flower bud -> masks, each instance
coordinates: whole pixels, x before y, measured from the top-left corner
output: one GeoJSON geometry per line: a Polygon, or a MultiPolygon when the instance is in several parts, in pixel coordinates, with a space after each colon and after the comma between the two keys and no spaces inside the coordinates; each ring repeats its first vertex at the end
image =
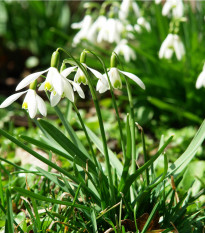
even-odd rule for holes
{"type": "Polygon", "coordinates": [[[81,54],[80,59],[80,63],[85,63],[86,59],[86,52],[84,50],[81,54]]]}
{"type": "Polygon", "coordinates": [[[58,51],[54,51],[56,52],[53,52],[51,59],[51,67],[53,67],[57,68],[60,56],[60,55],[58,51]]]}
{"type": "Polygon", "coordinates": [[[112,53],[110,61],[110,66],[111,68],[116,67],[117,67],[117,59],[116,61],[117,58],[115,53],[112,53]]]}
{"type": "Polygon", "coordinates": [[[36,90],[37,84],[37,80],[34,81],[30,84],[29,89],[36,90]]]}

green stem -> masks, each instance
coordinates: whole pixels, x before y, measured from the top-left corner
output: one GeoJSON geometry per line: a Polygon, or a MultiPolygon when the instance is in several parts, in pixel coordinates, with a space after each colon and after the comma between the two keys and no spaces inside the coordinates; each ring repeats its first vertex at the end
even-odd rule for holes
{"type": "Polygon", "coordinates": [[[102,169],[100,168],[95,155],[90,139],[89,135],[88,134],[83,121],[79,111],[75,104],[76,103],[72,103],[74,110],[75,110],[80,122],[83,129],[89,145],[93,159],[95,163],[96,167],[98,167],[99,171],[100,170],[102,169]]]}
{"type": "Polygon", "coordinates": [[[88,81],[88,83],[91,93],[95,106],[98,119],[99,122],[102,139],[104,152],[105,155],[106,169],[108,172],[108,178],[111,195],[112,200],[115,201],[114,191],[114,187],[112,178],[110,161],[109,160],[109,156],[108,151],[106,138],[104,128],[102,117],[100,109],[99,104],[95,90],[93,86],[92,81],[85,67],[79,62],[68,52],[64,49],[62,48],[58,48],[58,50],[60,50],[67,54],[76,64],[82,71],[85,75],[88,81]]]}
{"type": "MultiPolygon", "coordinates": [[[[137,123],[136,124],[138,128],[141,132],[141,138],[143,146],[144,161],[146,163],[148,160],[147,152],[146,150],[146,146],[144,132],[143,128],[137,123]]],[[[146,172],[146,176],[147,186],[148,186],[150,182],[149,179],[149,170],[147,167],[146,172]]]]}
{"type": "Polygon", "coordinates": [[[135,162],[136,153],[135,136],[135,126],[134,113],[133,100],[131,92],[131,88],[129,83],[126,77],[124,75],[126,83],[126,84],[128,95],[129,102],[130,108],[130,112],[131,122],[130,120],[131,128],[131,134],[132,150],[132,172],[130,173],[134,173],[135,171],[135,165],[136,167],[135,162]]]}
{"type": "Polygon", "coordinates": [[[108,73],[104,63],[101,58],[100,58],[91,51],[88,50],[88,52],[90,52],[92,54],[99,60],[103,67],[105,73],[107,77],[110,89],[111,96],[112,98],[112,102],[116,113],[118,125],[119,126],[120,136],[121,143],[123,155],[125,156],[126,151],[125,150],[125,144],[124,137],[123,135],[121,122],[118,109],[117,105],[116,100],[113,89],[110,79],[108,75],[108,73]]]}

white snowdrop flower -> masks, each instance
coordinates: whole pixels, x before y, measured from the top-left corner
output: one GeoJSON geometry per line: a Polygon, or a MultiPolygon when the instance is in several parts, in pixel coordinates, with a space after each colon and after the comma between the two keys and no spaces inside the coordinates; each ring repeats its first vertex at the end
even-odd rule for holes
{"type": "Polygon", "coordinates": [[[106,74],[103,74],[101,79],[99,79],[96,86],[96,90],[100,93],[103,93],[110,89],[108,81],[106,74]]]}
{"type": "MultiPolygon", "coordinates": [[[[47,72],[48,71],[46,79],[41,86],[43,86],[43,89],[46,90],[51,91],[54,89],[60,95],[62,95],[63,91],[63,88],[62,77],[59,72],[55,67],[51,67],[43,71],[37,72],[34,73],[29,75],[26,77],[17,85],[16,90],[17,91],[22,89],[40,77],[42,74],[47,72]]],[[[40,89],[42,89],[41,87],[40,89]]]]}
{"type": "Polygon", "coordinates": [[[196,86],[197,89],[201,88],[202,86],[205,87],[205,62],[203,68],[203,69],[201,73],[199,75],[197,79],[196,86]]]}
{"type": "Polygon", "coordinates": [[[80,29],[80,30],[75,36],[73,39],[73,45],[76,46],[82,39],[86,39],[87,37],[88,30],[89,30],[92,24],[92,17],[90,15],[86,15],[82,21],[78,23],[74,23],[70,26],[74,29],[80,29]]]}
{"type": "Polygon", "coordinates": [[[92,42],[96,42],[97,39],[97,35],[99,31],[103,28],[106,23],[107,19],[104,15],[100,15],[96,20],[91,26],[87,33],[87,39],[92,42]]]}
{"type": "MultiPolygon", "coordinates": [[[[145,86],[143,82],[137,76],[133,74],[128,72],[122,71],[115,67],[112,67],[108,73],[109,78],[112,86],[114,89],[121,89],[122,87],[122,82],[120,77],[120,73],[121,73],[131,79],[135,82],[143,89],[145,89],[145,86]]],[[[102,93],[109,89],[108,80],[106,85],[105,82],[106,77],[104,76],[101,80],[101,82],[97,85],[99,85],[97,89],[100,93],[102,93]]]]}
{"type": "Polygon", "coordinates": [[[124,20],[127,19],[128,16],[131,9],[133,10],[137,18],[138,17],[140,16],[140,11],[138,6],[136,2],[132,0],[123,0],[120,7],[119,16],[120,20],[124,20]]]}
{"type": "Polygon", "coordinates": [[[67,68],[60,73],[59,74],[60,76],[59,83],[61,83],[62,89],[62,93],[57,92],[56,87],[57,86],[53,85],[53,80],[55,79],[55,75],[48,75],[46,79],[41,85],[39,88],[39,90],[47,90],[51,92],[50,98],[51,106],[53,107],[57,105],[59,103],[60,99],[65,97],[69,99],[72,102],[74,102],[74,94],[73,89],[71,85],[72,84],[77,91],[81,98],[84,98],[84,94],[80,86],[76,84],[70,80],[66,79],[67,76],[76,69],[76,66],[72,67],[67,68]]]}
{"type": "Polygon", "coordinates": [[[147,21],[146,20],[144,17],[139,17],[137,21],[137,24],[142,27],[145,28],[149,33],[151,30],[151,28],[149,22],[147,21]]]}
{"type": "Polygon", "coordinates": [[[163,42],[160,48],[159,54],[159,58],[162,59],[162,58],[169,59],[173,56],[173,53],[175,53],[178,60],[181,60],[185,53],[184,45],[183,44],[179,36],[175,34],[168,34],[168,35],[163,42]]]}
{"type": "Polygon", "coordinates": [[[116,42],[117,43],[119,42],[121,38],[121,34],[124,28],[122,23],[117,19],[112,18],[108,18],[106,22],[99,32],[97,39],[97,42],[100,43],[103,41],[108,41],[110,43],[116,42]]]}
{"type": "MultiPolygon", "coordinates": [[[[78,67],[77,71],[74,77],[74,82],[79,84],[82,83],[85,85],[89,84],[88,83],[88,81],[85,75],[82,70],[78,67]]],[[[85,68],[86,69],[90,70],[93,74],[93,75],[99,79],[102,79],[102,74],[96,70],[91,68],[85,64],[83,63],[81,63],[85,68]]]]}
{"type": "Polygon", "coordinates": [[[134,51],[131,47],[128,46],[127,41],[128,40],[124,39],[122,40],[121,40],[119,44],[118,44],[114,50],[114,52],[116,52],[119,56],[119,54],[123,55],[126,62],[129,62],[131,59],[134,60],[136,59],[136,55],[134,51]]]}
{"type": "Polygon", "coordinates": [[[37,112],[37,110],[44,116],[48,115],[47,114],[46,106],[42,98],[38,95],[37,95],[35,90],[31,89],[29,89],[29,90],[17,93],[12,95],[5,100],[0,106],[0,108],[4,108],[10,105],[24,94],[26,93],[22,106],[22,108],[28,110],[29,115],[32,119],[33,118],[36,116],[37,112]]]}
{"type": "Polygon", "coordinates": [[[134,34],[133,33],[135,29],[134,28],[131,24],[127,24],[125,27],[126,33],[127,40],[128,39],[134,40],[135,38],[134,34]]]}
{"type": "Polygon", "coordinates": [[[184,8],[182,0],[167,0],[163,7],[162,12],[162,13],[164,16],[168,16],[170,12],[172,12],[172,16],[175,18],[181,18],[183,16],[184,12],[184,8]]]}

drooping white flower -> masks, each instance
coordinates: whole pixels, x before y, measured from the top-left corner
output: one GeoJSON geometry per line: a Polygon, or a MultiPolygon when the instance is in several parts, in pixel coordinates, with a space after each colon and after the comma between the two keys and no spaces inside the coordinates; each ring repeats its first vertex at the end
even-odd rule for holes
{"type": "MultiPolygon", "coordinates": [[[[79,83],[77,84],[83,83],[85,85],[89,84],[88,83],[88,81],[85,75],[82,70],[78,67],[77,71],[74,77],[74,82],[79,83]]],[[[102,74],[96,70],[89,67],[86,64],[82,63],[81,63],[85,68],[86,69],[90,70],[94,75],[95,76],[99,79],[103,78],[102,77],[102,74]]]]}
{"type": "Polygon", "coordinates": [[[127,19],[127,18],[129,14],[131,9],[133,10],[137,18],[138,17],[140,16],[140,11],[138,6],[136,2],[132,0],[123,0],[120,7],[119,16],[120,20],[123,20],[127,19]]]}
{"type": "Polygon", "coordinates": [[[119,42],[121,38],[121,34],[124,28],[123,25],[119,19],[109,18],[108,18],[106,22],[102,28],[101,28],[97,37],[97,42],[100,43],[104,41],[106,41],[110,43],[116,42],[117,43],[119,42]]]}
{"type": "Polygon", "coordinates": [[[183,44],[179,36],[175,34],[168,34],[168,35],[163,42],[160,48],[159,54],[159,58],[162,59],[162,58],[169,59],[173,56],[173,53],[175,53],[178,60],[181,60],[183,57],[185,53],[184,45],[183,44]]]}
{"type": "MultiPolygon", "coordinates": [[[[112,67],[108,73],[109,78],[112,86],[114,89],[121,89],[122,87],[122,82],[120,77],[120,73],[121,73],[131,79],[135,82],[143,89],[145,89],[145,86],[143,82],[137,76],[133,74],[128,72],[122,71],[115,67],[112,67]]],[[[98,81],[96,90],[100,92],[98,93],[102,93],[108,90],[109,89],[109,84],[106,76],[104,74],[103,77],[99,80],[98,81]]]]}
{"type": "Polygon", "coordinates": [[[24,94],[26,93],[22,106],[23,109],[27,109],[30,117],[33,118],[36,116],[37,112],[37,110],[44,116],[48,115],[47,114],[47,111],[46,106],[42,98],[38,95],[37,94],[35,90],[31,89],[29,89],[29,90],[17,93],[12,95],[5,100],[0,106],[0,108],[4,108],[10,105],[24,94]]]}
{"type": "Polygon", "coordinates": [[[74,29],[80,29],[80,30],[75,36],[73,39],[73,45],[76,46],[82,39],[86,39],[87,37],[88,32],[92,24],[92,17],[90,15],[86,15],[82,21],[78,23],[74,23],[70,26],[74,29]]]}
{"type": "Polygon", "coordinates": [[[60,75],[61,79],[57,81],[61,82],[62,88],[62,94],[58,94],[60,93],[56,91],[55,85],[53,85],[53,79],[55,79],[55,76],[50,76],[48,75],[46,79],[41,85],[39,88],[39,90],[47,90],[51,92],[50,98],[51,106],[53,107],[57,105],[59,103],[60,99],[65,97],[69,99],[72,102],[74,102],[74,93],[71,84],[73,85],[75,90],[77,91],[81,98],[85,98],[84,93],[80,86],[72,81],[67,79],[66,77],[72,72],[76,69],[76,66],[72,67],[67,68],[60,73],[60,75]]]}
{"type": "Polygon", "coordinates": [[[199,75],[197,79],[196,86],[197,89],[201,88],[202,86],[205,87],[205,62],[203,68],[203,69],[201,73],[199,75]]]}
{"type": "Polygon", "coordinates": [[[96,20],[91,26],[87,33],[87,39],[92,42],[96,42],[97,40],[97,36],[100,30],[103,28],[106,23],[107,19],[104,15],[100,15],[96,20]]]}
{"type": "Polygon", "coordinates": [[[100,93],[103,93],[110,89],[106,74],[103,74],[101,79],[99,79],[96,86],[96,90],[100,93]]]}
{"type": "Polygon", "coordinates": [[[151,30],[151,28],[149,22],[147,21],[146,20],[144,17],[139,17],[137,21],[137,23],[138,24],[134,25],[135,30],[140,33],[141,32],[141,28],[145,28],[149,33],[151,30]]]}
{"type": "Polygon", "coordinates": [[[172,16],[175,18],[181,18],[183,16],[184,12],[184,8],[182,0],[167,0],[163,7],[162,12],[162,13],[164,16],[168,16],[170,12],[172,12],[172,16]]]}
{"type": "Polygon", "coordinates": [[[121,40],[119,44],[118,44],[114,50],[114,52],[116,52],[119,56],[119,54],[123,55],[126,62],[128,62],[132,59],[134,60],[136,59],[136,55],[134,51],[131,47],[129,47],[127,43],[128,43],[126,39],[122,39],[124,40],[121,40]]]}

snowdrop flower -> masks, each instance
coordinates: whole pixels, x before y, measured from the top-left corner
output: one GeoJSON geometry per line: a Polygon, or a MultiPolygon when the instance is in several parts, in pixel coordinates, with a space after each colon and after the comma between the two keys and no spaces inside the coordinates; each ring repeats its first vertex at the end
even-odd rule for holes
{"type": "Polygon", "coordinates": [[[125,20],[128,16],[131,8],[132,9],[133,9],[134,12],[137,18],[138,17],[140,16],[140,11],[138,6],[136,2],[132,0],[123,0],[120,7],[119,16],[120,20],[125,20]]]}
{"type": "MultiPolygon", "coordinates": [[[[85,75],[82,70],[78,67],[77,71],[74,77],[74,82],[79,84],[82,83],[85,85],[89,84],[88,83],[88,81],[85,75]]],[[[95,76],[99,79],[102,79],[102,74],[96,70],[89,67],[84,63],[81,63],[85,68],[86,69],[90,70],[94,75],[95,76]]]]}
{"type": "Polygon", "coordinates": [[[80,29],[80,30],[75,36],[73,39],[73,45],[76,46],[82,39],[86,39],[87,37],[88,30],[89,30],[92,24],[92,17],[90,15],[86,15],[82,21],[78,23],[74,23],[70,26],[74,29],[80,29]]]}
{"type": "Polygon", "coordinates": [[[111,18],[109,18],[99,32],[97,39],[97,42],[100,43],[103,41],[108,41],[110,43],[116,42],[117,43],[119,42],[121,38],[121,34],[124,28],[122,23],[117,19],[111,18]]]}
{"type": "Polygon", "coordinates": [[[168,34],[168,35],[164,41],[163,42],[160,48],[159,54],[159,58],[161,59],[163,58],[168,59],[172,58],[174,51],[178,60],[181,60],[185,53],[184,45],[183,44],[179,36],[175,34],[168,34]]]}
{"type": "MultiPolygon", "coordinates": [[[[137,23],[139,26],[145,28],[149,33],[151,30],[151,29],[150,25],[148,21],[146,21],[144,17],[139,17],[137,21],[137,23]]],[[[140,27],[140,31],[139,30],[135,30],[140,32],[141,32],[141,28],[140,27]]],[[[134,27],[137,26],[136,24],[134,27]]]]}
{"type": "Polygon", "coordinates": [[[110,89],[108,81],[106,74],[103,74],[101,79],[99,79],[96,86],[96,90],[100,93],[103,93],[110,89]]]}
{"type": "Polygon", "coordinates": [[[4,108],[10,105],[24,94],[26,93],[22,106],[22,108],[28,110],[29,115],[32,119],[33,118],[36,116],[37,112],[37,110],[44,116],[48,115],[47,114],[46,106],[42,98],[36,94],[36,91],[32,89],[29,89],[29,90],[17,93],[12,95],[5,100],[0,106],[0,108],[4,108]]]}
{"type": "Polygon", "coordinates": [[[119,44],[118,44],[114,50],[114,52],[116,52],[118,54],[124,55],[124,58],[126,62],[128,62],[132,59],[134,60],[136,59],[136,55],[132,48],[128,46],[127,41],[128,40],[125,39],[121,40],[119,44]]]}
{"type": "Polygon", "coordinates": [[[163,7],[162,12],[163,15],[166,16],[171,12],[172,12],[173,17],[176,18],[180,18],[182,17],[184,12],[184,8],[182,0],[167,0],[163,7]]]}
{"type": "MultiPolygon", "coordinates": [[[[131,79],[135,82],[143,89],[145,89],[145,86],[143,82],[137,76],[133,74],[128,72],[122,71],[115,67],[112,67],[108,73],[109,78],[112,86],[114,89],[121,89],[122,87],[122,82],[120,77],[120,73],[121,73],[131,79]]],[[[97,86],[96,90],[100,92],[98,93],[102,93],[108,90],[109,89],[109,84],[107,79],[105,75],[102,76],[104,77],[100,79],[102,80],[98,80],[97,86]]]]}
{"type": "Polygon", "coordinates": [[[47,72],[48,72],[45,82],[43,83],[44,87],[45,90],[52,91],[54,88],[55,86],[55,91],[60,95],[62,95],[63,91],[63,88],[62,77],[59,72],[55,67],[51,67],[43,71],[37,72],[34,73],[29,75],[26,77],[17,85],[16,90],[17,91],[22,89],[37,79],[43,74],[47,72]]]}
{"type": "Polygon", "coordinates": [[[91,26],[87,33],[87,39],[92,42],[96,42],[97,39],[97,35],[98,33],[106,23],[107,19],[104,15],[100,15],[97,19],[91,26]]]}
{"type": "Polygon", "coordinates": [[[205,62],[203,68],[203,69],[201,73],[199,75],[197,79],[196,86],[197,89],[201,88],[203,85],[205,88],[205,62]]]}

